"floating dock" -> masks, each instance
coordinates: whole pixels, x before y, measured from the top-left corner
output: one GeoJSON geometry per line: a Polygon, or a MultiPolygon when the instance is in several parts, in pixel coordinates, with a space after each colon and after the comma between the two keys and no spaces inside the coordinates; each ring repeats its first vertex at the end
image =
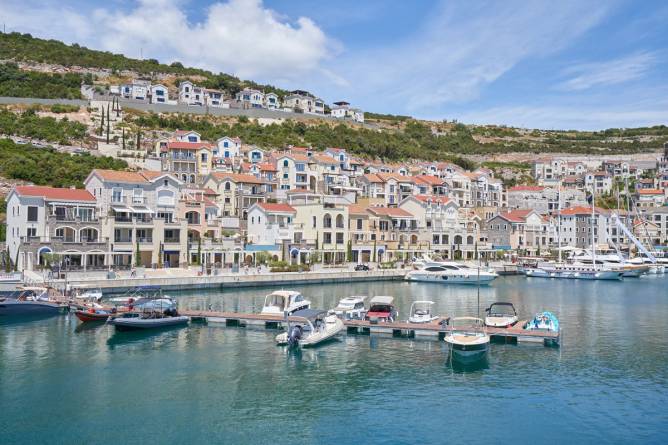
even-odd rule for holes
{"type": "MultiPolygon", "coordinates": [[[[373,323],[367,320],[343,320],[348,335],[385,335],[397,338],[421,338],[439,340],[443,340],[447,332],[453,328],[442,323],[446,318],[439,318],[430,323],[417,324],[400,321],[373,323]]],[[[278,315],[273,315],[227,312],[187,310],[180,310],[179,313],[190,317],[193,323],[220,324],[231,327],[256,327],[268,329],[284,329],[286,324],[285,317],[278,315]]],[[[559,346],[561,332],[527,330],[523,328],[527,323],[526,319],[517,323],[513,326],[506,328],[487,327],[486,331],[494,342],[516,343],[521,342],[541,343],[547,346],[559,346]]]]}

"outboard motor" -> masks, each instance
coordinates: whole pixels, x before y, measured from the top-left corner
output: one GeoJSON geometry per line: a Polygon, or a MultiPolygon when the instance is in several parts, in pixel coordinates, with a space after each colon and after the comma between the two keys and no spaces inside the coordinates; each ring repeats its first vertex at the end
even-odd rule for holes
{"type": "Polygon", "coordinates": [[[290,330],[288,334],[288,346],[293,347],[298,345],[299,341],[302,337],[303,331],[301,326],[297,325],[294,325],[290,330]]]}

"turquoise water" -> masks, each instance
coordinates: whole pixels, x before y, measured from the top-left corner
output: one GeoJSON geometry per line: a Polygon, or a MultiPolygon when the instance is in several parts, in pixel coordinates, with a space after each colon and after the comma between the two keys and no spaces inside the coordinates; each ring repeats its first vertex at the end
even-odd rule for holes
{"type": "MultiPolygon", "coordinates": [[[[116,333],[108,326],[81,330],[74,315],[0,326],[0,443],[115,443],[354,444],[420,444],[521,442],[526,443],[666,443],[668,430],[668,338],[665,331],[668,318],[668,277],[647,277],[620,283],[564,281],[504,277],[480,291],[481,309],[496,300],[512,301],[523,317],[546,309],[558,314],[564,333],[561,347],[493,344],[487,364],[472,370],[450,366],[444,342],[357,336],[348,336],[319,348],[290,353],[273,343],[275,331],[195,325],[188,328],[152,333],[116,333]]],[[[438,313],[450,315],[476,315],[476,287],[450,287],[424,283],[342,283],[338,285],[299,286],[300,290],[319,307],[332,307],[340,297],[351,295],[394,295],[403,319],[414,299],[433,299],[438,313]]],[[[176,295],[183,307],[248,311],[259,308],[269,288],[226,292],[196,292],[176,295]]]]}

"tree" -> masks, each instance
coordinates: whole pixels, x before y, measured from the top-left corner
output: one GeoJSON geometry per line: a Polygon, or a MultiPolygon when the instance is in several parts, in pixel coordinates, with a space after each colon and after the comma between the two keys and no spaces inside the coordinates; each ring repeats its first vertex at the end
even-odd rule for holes
{"type": "Polygon", "coordinates": [[[139,129],[137,130],[136,143],[136,149],[139,150],[141,149],[141,129],[139,129]]]}
{"type": "Polygon", "coordinates": [[[8,246],[4,255],[4,260],[5,272],[9,273],[12,269],[11,258],[9,248],[8,246]]]}
{"type": "Polygon", "coordinates": [[[101,106],[101,116],[100,131],[100,135],[102,135],[104,131],[104,127],[105,117],[104,108],[105,107],[101,106]]]}
{"type": "Polygon", "coordinates": [[[123,126],[122,131],[122,149],[124,152],[126,148],[125,133],[125,129],[123,126]]]}
{"type": "Polygon", "coordinates": [[[349,239],[348,242],[346,256],[346,261],[348,262],[352,262],[353,260],[352,240],[349,239]]]}
{"type": "Polygon", "coordinates": [[[319,250],[319,232],[316,232],[315,249],[316,251],[319,250]]]}
{"type": "Polygon", "coordinates": [[[198,238],[197,255],[197,257],[195,263],[196,265],[200,265],[201,263],[201,238],[198,238]]]}
{"type": "Polygon", "coordinates": [[[372,257],[372,262],[375,263],[377,262],[377,242],[374,238],[372,257]]]}
{"type": "Polygon", "coordinates": [[[139,240],[137,240],[136,243],[135,261],[135,265],[136,267],[140,267],[142,264],[141,260],[140,247],[139,240]]]}

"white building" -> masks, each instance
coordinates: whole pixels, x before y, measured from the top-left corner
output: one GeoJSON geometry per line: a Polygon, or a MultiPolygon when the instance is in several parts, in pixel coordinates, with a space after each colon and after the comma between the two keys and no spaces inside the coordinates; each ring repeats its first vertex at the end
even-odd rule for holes
{"type": "Polygon", "coordinates": [[[264,95],[264,107],[268,109],[271,109],[276,110],[281,108],[281,104],[279,96],[275,93],[271,92],[264,95]]]}
{"type": "Polygon", "coordinates": [[[334,102],[334,106],[331,110],[331,115],[336,118],[344,119],[348,118],[356,122],[363,123],[364,121],[364,113],[360,110],[355,108],[351,108],[349,103],[344,101],[340,101],[338,102],[334,102]]]}
{"type": "Polygon", "coordinates": [[[289,205],[284,203],[273,203],[259,202],[251,206],[248,211],[247,232],[248,242],[253,244],[269,246],[275,246],[280,245],[284,242],[293,242],[293,220],[296,214],[296,209],[289,205]]]}
{"type": "Polygon", "coordinates": [[[265,98],[264,93],[258,90],[247,88],[245,88],[236,94],[236,99],[242,106],[242,108],[263,108],[265,98]]]}
{"type": "Polygon", "coordinates": [[[155,84],[150,86],[150,103],[169,103],[169,96],[167,87],[161,84],[155,84]]]}
{"type": "Polygon", "coordinates": [[[121,96],[127,99],[142,100],[146,100],[150,92],[150,82],[143,80],[134,80],[130,83],[121,85],[121,96]]]}
{"type": "Polygon", "coordinates": [[[317,114],[324,114],[324,102],[322,99],[314,97],[305,91],[297,90],[284,98],[283,107],[298,113],[317,114]]]}

